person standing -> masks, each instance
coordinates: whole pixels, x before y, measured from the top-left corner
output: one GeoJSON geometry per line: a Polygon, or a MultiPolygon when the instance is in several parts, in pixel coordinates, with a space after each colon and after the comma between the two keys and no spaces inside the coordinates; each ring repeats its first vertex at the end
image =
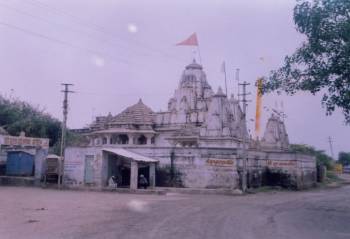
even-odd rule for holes
{"type": "Polygon", "coordinates": [[[142,174],[141,174],[139,179],[139,183],[140,187],[146,189],[148,185],[148,181],[144,175],[142,174]]]}

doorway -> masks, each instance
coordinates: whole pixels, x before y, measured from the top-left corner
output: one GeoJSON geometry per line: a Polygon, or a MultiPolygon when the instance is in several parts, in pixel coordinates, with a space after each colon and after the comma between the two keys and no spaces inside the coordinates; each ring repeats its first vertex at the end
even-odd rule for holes
{"type": "Polygon", "coordinates": [[[87,184],[91,184],[95,181],[93,181],[93,177],[94,173],[93,166],[94,155],[86,155],[85,158],[85,164],[84,179],[84,183],[87,184]]]}
{"type": "Polygon", "coordinates": [[[131,168],[130,160],[127,159],[121,156],[120,156],[113,154],[109,154],[108,157],[108,180],[113,175],[116,179],[118,187],[125,188],[129,188],[130,186],[130,177],[131,171],[130,166],[131,168]]]}
{"type": "MultiPolygon", "coordinates": [[[[139,164],[138,175],[138,183],[139,181],[140,175],[142,175],[146,178],[148,182],[148,186],[150,186],[150,182],[149,171],[150,171],[149,167],[150,169],[149,165],[145,165],[139,164]]],[[[138,187],[140,186],[139,184],[138,187]]]]}

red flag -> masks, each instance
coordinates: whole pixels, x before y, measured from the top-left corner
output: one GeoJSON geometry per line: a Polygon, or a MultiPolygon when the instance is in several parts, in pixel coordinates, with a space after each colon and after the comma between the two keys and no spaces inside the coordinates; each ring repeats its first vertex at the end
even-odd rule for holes
{"type": "Polygon", "coordinates": [[[181,45],[186,46],[196,46],[200,45],[198,43],[198,41],[196,33],[193,33],[190,37],[183,41],[175,45],[177,45],[177,46],[181,45]]]}

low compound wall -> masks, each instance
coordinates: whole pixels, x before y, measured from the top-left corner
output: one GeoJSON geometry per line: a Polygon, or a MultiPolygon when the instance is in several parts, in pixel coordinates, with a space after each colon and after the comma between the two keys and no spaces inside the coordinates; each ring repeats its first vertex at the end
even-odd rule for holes
{"type": "MultiPolygon", "coordinates": [[[[156,179],[157,186],[172,186],[194,188],[220,188],[235,189],[240,187],[242,167],[242,160],[236,155],[241,155],[235,149],[219,148],[215,149],[199,148],[133,147],[125,147],[127,150],[159,160],[157,168],[157,177],[162,174],[162,176],[156,179]],[[170,177],[175,178],[175,182],[168,182],[170,177]],[[159,182],[159,180],[164,180],[164,182],[159,182]]],[[[314,186],[316,182],[316,162],[315,157],[287,152],[274,152],[250,151],[248,155],[247,169],[248,187],[259,187],[265,185],[276,185],[288,188],[297,189],[301,189],[314,186]]],[[[103,175],[106,171],[101,147],[74,147],[66,149],[66,156],[64,170],[64,176],[65,184],[74,186],[84,185],[84,174],[86,157],[93,157],[93,183],[88,185],[98,187],[102,187],[107,175],[103,175]]]]}
{"type": "Polygon", "coordinates": [[[281,186],[286,188],[297,189],[302,189],[309,188],[315,186],[317,179],[317,174],[316,161],[315,157],[307,155],[297,153],[285,152],[251,152],[250,157],[250,161],[258,160],[261,174],[261,185],[281,186]]]}

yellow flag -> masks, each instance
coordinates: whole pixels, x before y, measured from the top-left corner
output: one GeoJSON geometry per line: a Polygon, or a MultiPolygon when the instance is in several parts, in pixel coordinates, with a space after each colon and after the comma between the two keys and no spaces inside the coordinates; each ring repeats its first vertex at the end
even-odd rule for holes
{"type": "Polygon", "coordinates": [[[263,78],[258,78],[256,85],[257,87],[256,104],[256,109],[255,126],[255,133],[256,137],[259,137],[260,133],[260,123],[261,117],[262,99],[262,84],[263,78]]]}

